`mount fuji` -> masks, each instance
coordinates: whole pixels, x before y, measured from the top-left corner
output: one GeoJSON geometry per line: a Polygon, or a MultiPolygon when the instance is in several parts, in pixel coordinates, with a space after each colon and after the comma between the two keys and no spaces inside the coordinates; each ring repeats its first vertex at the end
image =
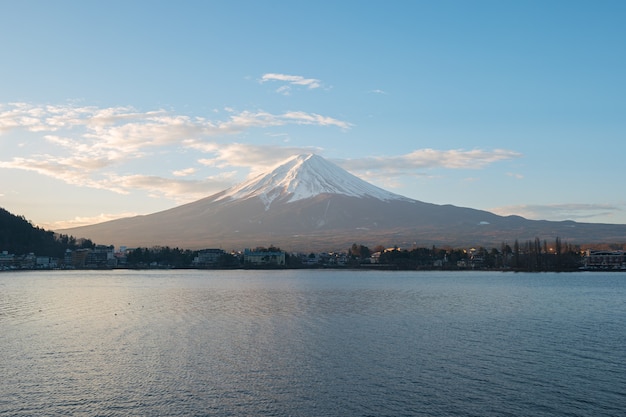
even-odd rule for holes
{"type": "Polygon", "coordinates": [[[485,211],[448,205],[437,205],[423,202],[392,193],[362,180],[318,155],[307,154],[291,157],[269,172],[201,200],[152,214],[119,219],[103,223],[58,231],[65,234],[88,238],[97,243],[131,247],[167,246],[194,249],[217,247],[229,250],[272,245],[295,251],[318,251],[347,250],[353,243],[404,247],[437,245],[497,247],[503,242],[523,241],[537,239],[552,241],[557,237],[570,243],[626,242],[626,225],[579,223],[571,221],[558,222],[529,220],[518,216],[501,216],[485,211]]]}

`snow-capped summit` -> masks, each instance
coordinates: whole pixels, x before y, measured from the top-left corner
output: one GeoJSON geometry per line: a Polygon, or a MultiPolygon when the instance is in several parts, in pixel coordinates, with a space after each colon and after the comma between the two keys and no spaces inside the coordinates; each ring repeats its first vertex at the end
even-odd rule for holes
{"type": "Polygon", "coordinates": [[[338,166],[315,154],[302,154],[288,158],[268,173],[262,174],[250,180],[226,190],[217,200],[232,199],[246,199],[259,196],[267,210],[274,200],[280,199],[286,202],[291,202],[314,197],[321,194],[336,194],[354,197],[372,197],[383,201],[394,200],[406,200],[406,198],[382,189],[362,180],[338,166]]]}

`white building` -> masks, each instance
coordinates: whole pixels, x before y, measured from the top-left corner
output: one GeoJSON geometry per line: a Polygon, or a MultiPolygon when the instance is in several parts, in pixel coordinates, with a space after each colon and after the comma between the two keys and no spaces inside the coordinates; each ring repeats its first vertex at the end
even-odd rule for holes
{"type": "Polygon", "coordinates": [[[626,269],[626,252],[620,250],[616,251],[609,251],[593,250],[587,249],[584,259],[584,269],[626,269]]]}

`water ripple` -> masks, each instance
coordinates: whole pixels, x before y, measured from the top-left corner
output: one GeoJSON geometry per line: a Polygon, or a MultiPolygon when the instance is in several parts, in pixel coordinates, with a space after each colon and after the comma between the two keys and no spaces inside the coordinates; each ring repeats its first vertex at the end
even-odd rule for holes
{"type": "Polygon", "coordinates": [[[179,271],[132,271],[78,272],[0,274],[0,375],[0,416],[60,415],[111,416],[127,415],[314,416],[356,415],[361,416],[520,416],[619,416],[626,401],[626,285],[620,274],[514,274],[376,273],[321,271],[179,271]]]}

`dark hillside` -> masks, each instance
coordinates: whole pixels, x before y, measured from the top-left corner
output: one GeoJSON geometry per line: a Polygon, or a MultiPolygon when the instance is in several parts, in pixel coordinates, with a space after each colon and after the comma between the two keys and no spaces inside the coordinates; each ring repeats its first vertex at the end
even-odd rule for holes
{"type": "Polygon", "coordinates": [[[89,240],[77,240],[73,237],[65,235],[58,235],[51,231],[47,231],[41,228],[33,226],[31,222],[26,220],[24,216],[17,216],[0,207],[0,251],[6,251],[13,254],[20,255],[31,253],[38,255],[56,257],[62,257],[66,249],[75,249],[85,247],[92,247],[93,243],[89,240]]]}

